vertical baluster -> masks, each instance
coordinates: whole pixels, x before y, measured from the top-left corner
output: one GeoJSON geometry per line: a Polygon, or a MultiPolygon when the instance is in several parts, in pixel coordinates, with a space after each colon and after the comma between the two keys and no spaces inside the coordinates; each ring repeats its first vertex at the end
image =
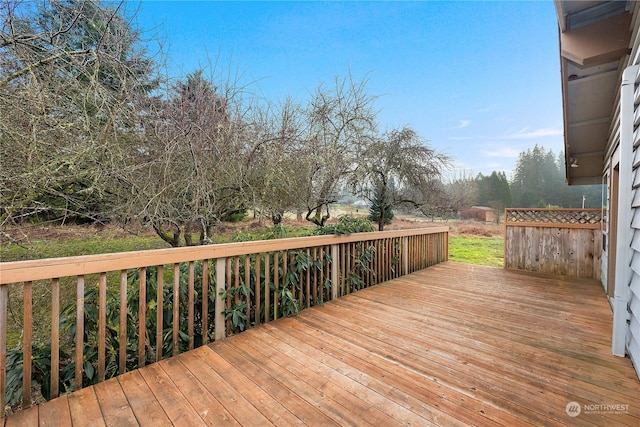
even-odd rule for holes
{"type": "Polygon", "coordinates": [[[209,341],[208,330],[209,326],[208,322],[209,300],[209,259],[202,260],[202,329],[202,334],[203,344],[207,344],[209,341]]]}
{"type": "Polygon", "coordinates": [[[84,289],[85,285],[84,276],[77,276],[76,307],[76,321],[75,354],[75,389],[79,391],[82,387],[83,363],[84,325],[84,297],[85,293],[84,289]]]}
{"type": "Polygon", "coordinates": [[[194,287],[195,275],[195,262],[191,260],[188,264],[188,314],[187,325],[189,341],[188,347],[190,351],[194,348],[194,303],[195,291],[194,287]]]}
{"type": "Polygon", "coordinates": [[[378,261],[379,263],[378,267],[379,271],[379,277],[380,275],[378,282],[381,283],[385,281],[385,269],[386,261],[385,263],[386,257],[384,243],[384,239],[380,239],[378,242],[380,250],[379,251],[379,257],[378,261]]]}
{"type": "MultiPolygon", "coordinates": [[[[225,268],[226,274],[226,282],[225,280],[227,290],[226,307],[227,310],[231,310],[232,305],[231,300],[231,296],[233,292],[230,292],[234,287],[232,280],[232,276],[233,258],[228,258],[226,264],[225,268]]],[[[231,320],[227,321],[229,322],[225,321],[225,336],[229,334],[231,330],[230,329],[231,320]]]]}
{"type": "MultiPolygon", "coordinates": [[[[313,262],[309,263],[311,264],[308,263],[306,270],[306,293],[305,291],[306,297],[306,306],[308,309],[311,305],[311,270],[313,267],[313,262]]],[[[311,261],[311,256],[310,249],[308,248],[306,249],[307,261],[311,261]]]]}
{"type": "Polygon", "coordinates": [[[363,247],[363,251],[367,251],[368,254],[367,269],[366,275],[367,279],[367,286],[369,287],[373,285],[373,273],[372,254],[371,250],[373,243],[372,241],[368,241],[367,243],[366,241],[366,246],[363,247]]]}
{"type": "Polygon", "coordinates": [[[342,244],[343,255],[342,253],[343,267],[344,267],[343,272],[343,286],[344,286],[342,295],[348,294],[351,292],[353,284],[349,280],[351,273],[350,265],[351,257],[351,248],[349,243],[342,244]]]}
{"type": "Polygon", "coordinates": [[[7,313],[9,293],[8,285],[0,285],[0,397],[2,405],[2,409],[0,412],[0,420],[4,420],[4,404],[6,396],[6,374],[7,342],[7,313]]]}
{"type": "Polygon", "coordinates": [[[250,255],[246,254],[244,256],[244,281],[246,294],[245,297],[246,308],[245,309],[246,321],[245,328],[248,329],[251,325],[251,320],[250,315],[251,309],[250,292],[251,262],[250,255]]]}
{"type": "Polygon", "coordinates": [[[394,238],[389,238],[389,246],[391,263],[390,265],[389,280],[390,280],[396,277],[397,271],[400,266],[398,263],[395,263],[397,254],[396,245],[396,239],[394,238]]]}
{"type": "Polygon", "coordinates": [[[270,302],[271,301],[270,296],[270,256],[268,252],[264,254],[265,258],[265,266],[264,270],[265,274],[265,294],[264,298],[265,304],[265,317],[264,322],[266,323],[271,320],[271,316],[270,311],[271,311],[270,302]]]}
{"type": "Polygon", "coordinates": [[[32,282],[24,282],[23,289],[23,380],[22,403],[22,409],[29,408],[31,404],[32,354],[32,282]]]}
{"type": "MultiPolygon", "coordinates": [[[[364,279],[361,272],[357,267],[357,262],[361,254],[360,250],[358,245],[363,243],[351,242],[351,254],[350,265],[351,275],[358,278],[357,279],[359,282],[357,286],[364,287],[364,279]]],[[[354,290],[352,286],[353,291],[354,290]]]]}
{"type": "Polygon", "coordinates": [[[380,277],[381,275],[379,282],[383,282],[386,281],[386,269],[388,264],[386,246],[386,241],[384,238],[380,240],[380,267],[379,265],[380,271],[380,277]]]}
{"type": "Polygon", "coordinates": [[[261,256],[258,252],[255,256],[255,277],[256,275],[255,284],[255,289],[254,293],[255,303],[255,324],[260,326],[261,320],[261,279],[260,260],[261,256]]]}
{"type": "Polygon", "coordinates": [[[323,286],[323,301],[331,299],[333,292],[333,287],[335,286],[332,282],[331,288],[327,289],[324,286],[324,280],[332,281],[332,270],[333,260],[332,262],[333,256],[332,249],[333,245],[331,246],[327,245],[324,250],[326,255],[329,257],[323,265],[324,270],[324,278],[322,288],[323,286]]]}
{"type": "Polygon", "coordinates": [[[392,267],[392,254],[390,250],[389,239],[384,237],[383,241],[384,251],[384,262],[383,266],[384,272],[384,281],[388,281],[390,279],[390,275],[392,267]]]}
{"type": "MultiPolygon", "coordinates": [[[[58,278],[52,279],[51,296],[51,372],[50,393],[52,398],[58,397],[59,393],[59,351],[60,339],[59,332],[60,310],[60,283],[58,278]]],[[[1,398],[5,397],[0,393],[1,398]]]]}
{"type": "Polygon", "coordinates": [[[407,273],[408,274],[412,273],[414,271],[413,264],[414,241],[414,236],[408,236],[407,239],[408,244],[406,256],[407,258],[407,262],[408,266],[407,273]]]}
{"type": "Polygon", "coordinates": [[[127,270],[121,270],[120,275],[120,322],[118,339],[119,337],[119,374],[121,375],[125,373],[126,369],[126,357],[127,335],[127,270]]]}
{"type": "Polygon", "coordinates": [[[156,284],[157,282],[156,305],[156,345],[155,358],[156,362],[162,360],[163,354],[163,326],[164,288],[164,266],[160,264],[157,268],[156,284]]]}
{"type": "Polygon", "coordinates": [[[99,279],[99,308],[98,331],[98,381],[104,381],[105,377],[106,351],[106,299],[107,277],[106,272],[101,272],[99,279]]]}
{"type": "Polygon", "coordinates": [[[138,343],[138,367],[144,367],[146,359],[145,355],[146,321],[146,268],[142,267],[139,271],[139,316],[138,320],[139,324],[138,343]]]}
{"type": "Polygon", "coordinates": [[[375,253],[373,258],[374,264],[374,269],[376,276],[376,283],[380,283],[381,279],[381,271],[379,267],[380,265],[381,249],[380,244],[380,240],[376,240],[374,243],[375,249],[376,247],[375,253]]]}
{"type": "Polygon", "coordinates": [[[290,290],[292,296],[292,300],[298,300],[298,307],[301,307],[299,298],[300,298],[302,286],[302,277],[299,277],[297,283],[296,283],[294,275],[295,275],[296,259],[299,255],[299,250],[294,251],[285,251],[285,258],[284,262],[285,266],[283,269],[285,271],[285,275],[283,278],[284,286],[286,287],[291,286],[290,290]]]}
{"type": "Polygon", "coordinates": [[[240,308],[240,288],[241,284],[240,269],[240,255],[233,258],[235,262],[234,269],[234,288],[235,292],[234,301],[236,309],[240,308]]]}
{"type": "MultiPolygon", "coordinates": [[[[282,260],[283,264],[282,271],[282,288],[286,288],[288,284],[287,282],[288,270],[288,265],[287,261],[288,257],[288,252],[285,250],[282,255],[282,260]]],[[[291,292],[294,299],[295,299],[295,289],[291,289],[291,292]]]]}
{"type": "Polygon", "coordinates": [[[331,281],[331,299],[333,300],[338,298],[339,294],[339,269],[340,259],[339,261],[340,253],[340,248],[338,244],[332,244],[331,247],[331,269],[330,273],[331,281]]]}
{"type": "Polygon", "coordinates": [[[318,300],[318,269],[316,268],[316,264],[318,257],[318,251],[321,249],[318,247],[312,247],[312,263],[311,268],[313,271],[312,294],[312,299],[313,300],[309,299],[308,304],[316,304],[318,300]]]}
{"type": "MultiPolygon", "coordinates": [[[[357,279],[363,279],[361,272],[357,268],[357,261],[361,254],[357,243],[355,242],[350,243],[351,249],[350,248],[351,253],[349,262],[350,268],[350,275],[357,277],[356,281],[357,279]]],[[[357,286],[363,286],[363,283],[358,282],[357,286]]],[[[356,290],[352,285],[352,291],[356,290]]]]}
{"type": "Polygon", "coordinates": [[[172,316],[172,329],[173,349],[172,353],[175,357],[179,352],[179,308],[180,274],[180,267],[179,263],[174,263],[173,270],[173,293],[172,316]]]}
{"type": "Polygon", "coordinates": [[[346,244],[339,244],[340,253],[340,257],[339,264],[341,273],[339,278],[340,284],[338,297],[344,296],[346,293],[346,264],[345,260],[346,252],[346,244]]]}
{"type": "Polygon", "coordinates": [[[393,243],[392,239],[388,238],[385,239],[387,257],[387,261],[386,265],[387,271],[386,281],[391,280],[393,276],[393,271],[395,267],[393,263],[393,258],[394,254],[393,247],[393,243]]]}
{"type": "Polygon", "coordinates": [[[273,263],[274,267],[274,301],[273,305],[274,309],[274,317],[273,315],[274,320],[278,320],[279,296],[279,252],[277,251],[273,253],[274,259],[273,263]]]}

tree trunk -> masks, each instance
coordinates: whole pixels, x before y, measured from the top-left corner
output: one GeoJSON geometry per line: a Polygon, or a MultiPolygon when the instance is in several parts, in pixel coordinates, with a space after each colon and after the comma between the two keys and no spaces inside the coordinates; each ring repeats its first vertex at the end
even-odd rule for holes
{"type": "Polygon", "coordinates": [[[281,224],[283,217],[282,213],[278,212],[274,212],[271,216],[271,219],[274,226],[277,225],[281,224]]]}
{"type": "Polygon", "coordinates": [[[180,242],[181,232],[180,227],[174,224],[175,230],[173,233],[163,229],[162,225],[157,223],[153,223],[152,226],[157,235],[163,240],[169,244],[173,247],[180,247],[180,242]]]}

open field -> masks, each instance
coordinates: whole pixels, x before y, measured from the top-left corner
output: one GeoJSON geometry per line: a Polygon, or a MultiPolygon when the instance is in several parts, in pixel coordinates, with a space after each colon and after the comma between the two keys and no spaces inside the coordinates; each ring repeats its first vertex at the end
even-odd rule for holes
{"type": "MultiPolygon", "coordinates": [[[[9,234],[19,242],[0,241],[0,261],[10,261],[129,251],[164,248],[169,247],[150,228],[134,227],[127,230],[114,225],[100,226],[84,225],[47,226],[32,225],[20,229],[8,230],[9,234]]],[[[504,226],[500,225],[479,223],[471,221],[432,221],[424,219],[399,218],[384,228],[389,230],[445,226],[450,227],[450,258],[455,261],[496,266],[502,266],[504,226]]],[[[236,223],[226,223],[220,226],[214,238],[216,244],[238,240],[254,240],[269,231],[268,222],[261,223],[256,220],[246,220],[236,223]]],[[[302,235],[312,226],[309,222],[285,219],[286,237],[294,237],[302,235]]]]}

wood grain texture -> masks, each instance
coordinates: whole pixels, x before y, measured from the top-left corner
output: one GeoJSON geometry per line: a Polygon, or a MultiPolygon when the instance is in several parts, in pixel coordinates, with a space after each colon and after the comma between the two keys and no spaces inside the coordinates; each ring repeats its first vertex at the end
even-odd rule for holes
{"type": "Polygon", "coordinates": [[[263,253],[362,241],[405,236],[448,233],[448,227],[429,227],[424,228],[361,233],[338,236],[334,235],[288,238],[272,240],[230,243],[219,245],[207,245],[105,254],[0,263],[0,285],[21,282],[97,273],[193,261],[207,259],[224,258],[253,253],[263,253]]]}
{"type": "Polygon", "coordinates": [[[520,224],[516,226],[507,224],[505,230],[504,266],[508,268],[549,274],[588,278],[600,280],[601,270],[602,242],[602,232],[598,229],[568,228],[563,225],[554,226],[548,225],[544,227],[520,224]]]}
{"type": "Polygon", "coordinates": [[[592,280],[547,275],[447,262],[346,296],[303,311],[297,316],[277,320],[63,397],[7,418],[7,425],[25,425],[54,412],[62,425],[104,424],[109,425],[314,425],[581,426],[640,426],[640,383],[628,359],[610,355],[611,310],[600,285],[592,280]],[[623,405],[621,413],[588,410],[590,405],[623,405]],[[573,419],[566,414],[566,404],[577,401],[584,412],[573,419]]]}

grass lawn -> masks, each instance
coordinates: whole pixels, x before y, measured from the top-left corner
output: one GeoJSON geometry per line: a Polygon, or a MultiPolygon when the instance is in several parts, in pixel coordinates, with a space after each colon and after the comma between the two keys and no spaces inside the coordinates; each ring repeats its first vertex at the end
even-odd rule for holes
{"type": "Polygon", "coordinates": [[[498,267],[502,267],[504,260],[504,241],[503,237],[477,237],[461,235],[455,235],[449,237],[449,259],[452,261],[491,266],[498,267]]]}
{"type": "MultiPolygon", "coordinates": [[[[39,240],[33,241],[25,248],[15,245],[0,245],[0,261],[11,261],[94,254],[165,248],[170,246],[155,236],[138,236],[118,237],[86,236],[81,238],[53,240],[39,240]]],[[[458,234],[449,236],[449,250],[450,260],[460,262],[500,267],[503,267],[503,237],[483,237],[458,234]]],[[[233,232],[216,236],[216,243],[253,240],[260,238],[260,232],[233,232]]],[[[282,237],[295,237],[306,234],[308,227],[287,227],[282,237]]]]}
{"type": "Polygon", "coordinates": [[[170,246],[157,237],[151,236],[137,236],[113,238],[105,238],[96,236],[65,240],[43,240],[31,242],[27,246],[23,247],[15,245],[4,245],[0,246],[0,260],[5,261],[15,261],[35,259],[52,258],[105,253],[125,252],[141,250],[165,248],[170,246]]]}

